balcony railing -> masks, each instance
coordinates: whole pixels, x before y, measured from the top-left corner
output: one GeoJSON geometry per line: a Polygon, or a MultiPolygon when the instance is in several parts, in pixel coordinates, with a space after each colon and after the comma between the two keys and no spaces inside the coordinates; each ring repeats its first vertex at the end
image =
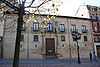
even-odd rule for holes
{"type": "Polygon", "coordinates": [[[92,32],[96,33],[100,33],[100,30],[95,30],[92,32]]]}
{"type": "Polygon", "coordinates": [[[100,41],[95,41],[93,42],[100,43],[100,41]]]}

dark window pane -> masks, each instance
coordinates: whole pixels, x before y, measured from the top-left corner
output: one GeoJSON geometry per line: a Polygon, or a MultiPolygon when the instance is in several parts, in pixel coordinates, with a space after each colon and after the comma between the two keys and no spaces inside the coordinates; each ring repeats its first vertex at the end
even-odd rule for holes
{"type": "Polygon", "coordinates": [[[22,31],[25,31],[25,25],[23,23],[22,27],[22,31]]]}
{"type": "Polygon", "coordinates": [[[0,42],[2,42],[3,38],[4,37],[0,37],[0,42]]]}
{"type": "Polygon", "coordinates": [[[61,36],[61,41],[65,41],[65,36],[61,36]]]}
{"type": "Polygon", "coordinates": [[[84,41],[87,41],[87,36],[84,36],[84,41]]]}
{"type": "Polygon", "coordinates": [[[38,42],[38,35],[34,35],[34,42],[38,42]]]}

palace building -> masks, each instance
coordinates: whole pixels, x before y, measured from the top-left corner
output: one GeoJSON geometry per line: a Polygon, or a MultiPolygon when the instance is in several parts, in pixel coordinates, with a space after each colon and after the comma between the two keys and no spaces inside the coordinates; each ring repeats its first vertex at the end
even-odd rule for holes
{"type": "MultiPolygon", "coordinates": [[[[97,6],[95,10],[94,5],[93,8],[94,11],[92,11],[91,12],[92,6],[88,5],[87,4],[87,8],[89,11],[90,18],[83,18],[79,17],[65,16],[58,15],[58,16],[43,14],[38,14],[32,15],[34,14],[29,15],[29,18],[26,19],[26,17],[28,16],[24,15],[24,21],[22,26],[21,35],[20,53],[20,58],[23,59],[40,59],[51,58],[62,59],[73,58],[77,58],[78,54],[78,53],[77,49],[79,48],[80,59],[81,58],[87,58],[91,57],[89,55],[90,51],[91,53],[95,51],[95,53],[99,58],[100,56],[100,25],[99,20],[100,14],[99,10],[100,8],[98,6],[98,12],[97,10],[97,6]],[[81,39],[78,40],[78,44],[74,39],[73,40],[72,33],[76,33],[74,32],[79,32],[81,35],[81,39]],[[96,13],[94,15],[94,12],[96,9],[96,13]],[[79,45],[79,47],[76,46],[79,45]]],[[[18,20],[18,16],[17,14],[13,14],[13,12],[9,13],[10,12],[6,13],[5,12],[4,18],[0,18],[0,58],[9,59],[15,58],[14,57],[15,46],[16,38],[17,26],[18,20]]],[[[0,17],[1,17],[3,13],[2,12],[4,11],[0,11],[0,17]]],[[[5,10],[6,12],[6,9],[2,9],[5,10]]]]}
{"type": "MultiPolygon", "coordinates": [[[[92,33],[90,23],[90,19],[84,18],[73,17],[65,16],[56,16],[56,18],[51,18],[51,19],[44,22],[41,22],[41,17],[38,16],[40,15],[35,15],[35,18],[39,21],[34,20],[34,18],[29,22],[27,22],[23,23],[22,30],[21,38],[20,53],[20,58],[24,58],[39,59],[49,58],[51,57],[60,59],[71,58],[77,58],[77,43],[72,37],[72,33],[77,32],[81,33],[81,38],[82,39],[78,40],[78,44],[80,49],[80,57],[83,58],[88,58],[89,56],[89,52],[93,52],[93,48],[92,33]]],[[[16,37],[16,31],[17,25],[16,27],[17,21],[12,20],[14,21],[10,20],[7,18],[11,18],[15,19],[16,17],[16,15],[7,14],[5,18],[5,26],[3,42],[3,58],[13,58],[14,54],[15,43],[16,37]]],[[[43,19],[44,18],[48,16],[47,15],[41,15],[43,19]]]]}

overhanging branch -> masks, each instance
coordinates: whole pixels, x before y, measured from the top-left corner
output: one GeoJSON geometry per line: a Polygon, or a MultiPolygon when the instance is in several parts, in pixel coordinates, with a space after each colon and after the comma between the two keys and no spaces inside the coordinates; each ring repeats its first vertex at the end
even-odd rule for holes
{"type": "Polygon", "coordinates": [[[47,0],[43,1],[40,5],[36,6],[30,6],[33,4],[29,4],[31,5],[24,8],[38,8],[44,4],[52,0],[45,1],[47,0]]]}
{"type": "MultiPolygon", "coordinates": [[[[35,0],[32,0],[31,4],[28,6],[25,7],[28,8],[26,7],[31,7],[31,6],[35,0]]],[[[27,0],[25,0],[25,1],[26,1],[27,0]]]]}
{"type": "Polygon", "coordinates": [[[15,6],[9,2],[5,0],[1,0],[1,1],[11,8],[17,11],[19,11],[19,8],[15,6]]]}

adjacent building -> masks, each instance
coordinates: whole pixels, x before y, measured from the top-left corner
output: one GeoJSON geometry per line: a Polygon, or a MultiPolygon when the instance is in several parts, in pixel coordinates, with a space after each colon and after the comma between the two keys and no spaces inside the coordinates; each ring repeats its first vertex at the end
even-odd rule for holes
{"type": "MultiPolygon", "coordinates": [[[[4,31],[4,19],[1,18],[3,15],[2,9],[0,9],[0,58],[2,58],[3,52],[3,38],[4,36],[3,37],[4,31]]],[[[1,8],[1,3],[0,6],[1,8]]]]}
{"type": "Polygon", "coordinates": [[[87,5],[87,9],[88,8],[91,20],[91,21],[90,25],[91,23],[93,37],[94,47],[95,54],[99,57],[100,57],[100,7],[96,6],[87,5]]]}

